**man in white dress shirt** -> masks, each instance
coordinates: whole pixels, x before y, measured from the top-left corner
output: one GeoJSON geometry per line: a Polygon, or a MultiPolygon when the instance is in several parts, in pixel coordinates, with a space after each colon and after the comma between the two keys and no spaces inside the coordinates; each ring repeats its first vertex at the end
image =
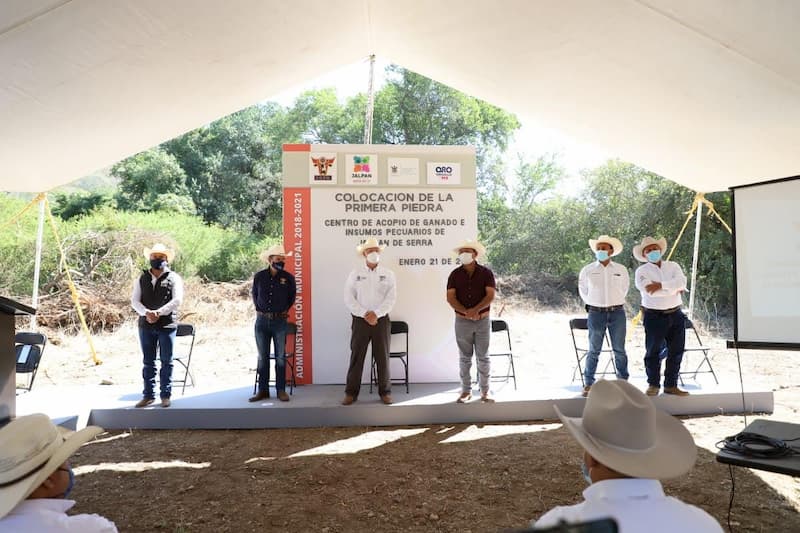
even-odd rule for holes
{"type": "Polygon", "coordinates": [[[651,400],[635,387],[622,380],[596,382],[588,396],[582,418],[567,417],[554,405],[555,410],[564,425],[584,450],[581,468],[584,478],[591,485],[583,491],[584,501],[575,505],[557,507],[547,512],[533,524],[535,528],[553,527],[562,522],[579,523],[608,518],[617,522],[619,533],[672,533],[676,532],[721,533],[722,529],[717,521],[704,510],[664,494],[660,479],[670,479],[686,474],[694,465],[697,452],[692,436],[679,420],[657,409],[651,400]]]}
{"type": "Polygon", "coordinates": [[[96,514],[65,514],[76,502],[67,498],[73,486],[75,478],[68,461],[69,457],[84,444],[102,431],[100,427],[90,426],[74,433],[54,425],[45,414],[32,414],[14,419],[0,429],[0,533],[17,533],[26,532],[47,533],[64,532],[87,533],[116,533],[117,529],[114,523],[96,514]]]}
{"type": "Polygon", "coordinates": [[[389,314],[396,301],[396,281],[394,273],[390,270],[379,266],[380,252],[384,249],[375,238],[370,238],[356,247],[357,253],[363,257],[364,263],[352,271],[348,277],[344,290],[344,303],[352,315],[351,330],[351,355],[348,371],[343,405],[350,405],[358,399],[364,363],[368,346],[372,344],[372,355],[376,363],[378,380],[378,391],[383,404],[392,404],[389,365],[389,357],[391,330],[389,314]]]}
{"type": "Polygon", "coordinates": [[[627,380],[629,376],[627,355],[625,351],[626,321],[624,306],[629,287],[628,269],[610,259],[622,252],[623,246],[619,239],[606,235],[602,235],[595,239],[589,239],[589,245],[597,260],[582,268],[579,275],[579,292],[588,314],[589,349],[586,355],[584,371],[584,383],[583,396],[587,396],[595,379],[595,373],[606,330],[608,331],[615,360],[617,378],[627,380]]]}
{"type": "Polygon", "coordinates": [[[634,257],[643,264],[635,271],[635,285],[641,294],[646,353],[644,360],[648,383],[646,394],[650,396],[658,395],[661,383],[661,359],[659,355],[665,343],[667,352],[664,374],[664,393],[680,396],[687,396],[688,392],[678,388],[677,383],[685,345],[685,316],[681,310],[682,302],[681,293],[686,290],[686,277],[677,263],[662,259],[668,245],[665,238],[657,240],[647,235],[633,250],[634,257]]]}

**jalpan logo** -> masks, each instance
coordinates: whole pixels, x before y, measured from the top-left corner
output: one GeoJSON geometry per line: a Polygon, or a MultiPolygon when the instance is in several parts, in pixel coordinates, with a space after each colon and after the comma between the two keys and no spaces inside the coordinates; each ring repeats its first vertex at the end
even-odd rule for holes
{"type": "Polygon", "coordinates": [[[346,178],[347,185],[378,185],[377,168],[378,154],[346,154],[345,164],[347,169],[346,178]]]}
{"type": "Polygon", "coordinates": [[[336,184],[336,154],[333,153],[329,154],[310,154],[310,183],[332,184],[336,184]]]}

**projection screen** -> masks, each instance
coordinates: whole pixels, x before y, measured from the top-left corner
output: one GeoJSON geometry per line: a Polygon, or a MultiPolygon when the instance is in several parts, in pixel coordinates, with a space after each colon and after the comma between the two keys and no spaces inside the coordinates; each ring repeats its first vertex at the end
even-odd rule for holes
{"type": "Polygon", "coordinates": [[[734,220],[734,274],[736,295],[734,341],[741,348],[800,349],[800,176],[732,188],[734,220]]]}

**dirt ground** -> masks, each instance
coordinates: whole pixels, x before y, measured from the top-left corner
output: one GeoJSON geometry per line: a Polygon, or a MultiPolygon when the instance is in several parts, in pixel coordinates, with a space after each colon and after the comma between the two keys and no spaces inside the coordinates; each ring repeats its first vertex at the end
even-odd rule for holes
{"type": "MultiPolygon", "coordinates": [[[[83,448],[72,460],[78,475],[75,512],[97,512],[114,521],[121,531],[301,531],[337,532],[352,531],[495,531],[522,527],[554,506],[579,502],[585,485],[579,470],[581,450],[559,424],[538,422],[507,425],[438,425],[409,428],[330,428],[230,431],[135,431],[107,433],[83,448]],[[338,445],[337,453],[314,452],[322,445],[338,445]],[[354,451],[347,448],[366,441],[374,446],[354,451]]],[[[62,383],[140,383],[140,357],[132,323],[114,333],[94,337],[103,365],[91,365],[83,338],[53,335],[56,344],[49,346],[36,387],[56,387],[62,383]]],[[[192,363],[199,384],[251,383],[255,354],[248,304],[237,289],[219,288],[225,301],[223,319],[205,318],[192,363]]],[[[731,482],[730,468],[714,461],[714,442],[744,428],[742,416],[711,416],[684,419],[699,447],[697,467],[686,477],[664,483],[667,493],[707,510],[727,529],[731,482]]],[[[733,531],[800,531],[800,481],[784,476],[735,468],[735,497],[730,518],[733,531]]],[[[508,303],[502,316],[510,322],[518,368],[542,377],[551,370],[553,352],[574,358],[566,321],[576,313],[538,309],[524,302],[508,303]]],[[[800,382],[795,354],[783,352],[741,352],[747,390],[775,390],[775,420],[800,423],[800,382]]],[[[714,367],[723,383],[739,384],[735,353],[724,349],[724,338],[704,338],[712,348],[714,367]]],[[[197,320],[211,309],[219,311],[219,298],[207,295],[184,306],[197,320]]],[[[628,346],[632,373],[641,370],[641,340],[637,331],[628,346]]]]}

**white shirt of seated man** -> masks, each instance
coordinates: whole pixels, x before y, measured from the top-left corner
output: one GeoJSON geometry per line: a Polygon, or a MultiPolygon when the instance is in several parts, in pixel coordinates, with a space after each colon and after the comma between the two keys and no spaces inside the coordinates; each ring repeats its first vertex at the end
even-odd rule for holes
{"type": "Polygon", "coordinates": [[[673,533],[677,531],[721,533],[723,529],[714,518],[702,509],[665,494],[659,480],[678,477],[687,473],[695,463],[697,452],[692,436],[679,420],[657,409],[650,398],[625,380],[600,380],[593,385],[586,402],[582,418],[566,417],[554,406],[559,418],[584,450],[581,469],[589,487],[583,491],[584,501],[575,505],[555,507],[530,524],[535,528],[553,527],[562,522],[579,523],[608,518],[615,520],[620,533],[673,533]]]}
{"type": "Polygon", "coordinates": [[[67,515],[66,511],[75,505],[75,501],[66,499],[74,483],[74,477],[68,459],[77,449],[102,431],[99,427],[89,426],[77,432],[71,432],[56,426],[45,414],[33,414],[16,418],[0,428],[0,533],[36,532],[41,533],[69,532],[82,533],[116,533],[117,529],[114,523],[96,514],[67,515]]]}

